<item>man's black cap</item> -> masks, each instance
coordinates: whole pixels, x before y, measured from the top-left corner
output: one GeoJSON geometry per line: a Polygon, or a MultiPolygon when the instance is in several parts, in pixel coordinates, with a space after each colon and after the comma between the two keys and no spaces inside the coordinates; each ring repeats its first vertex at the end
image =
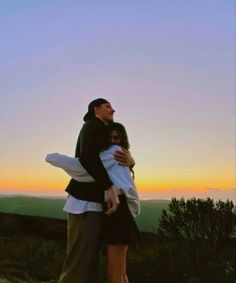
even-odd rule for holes
{"type": "Polygon", "coordinates": [[[100,105],[105,103],[109,103],[106,99],[100,98],[97,99],[92,101],[91,101],[88,106],[88,111],[85,115],[83,119],[85,122],[91,119],[95,118],[94,107],[96,107],[100,106],[100,105]]]}

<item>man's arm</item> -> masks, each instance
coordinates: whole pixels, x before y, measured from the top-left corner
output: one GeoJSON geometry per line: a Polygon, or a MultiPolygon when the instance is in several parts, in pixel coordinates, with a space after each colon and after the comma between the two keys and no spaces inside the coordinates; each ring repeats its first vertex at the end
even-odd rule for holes
{"type": "Polygon", "coordinates": [[[114,155],[115,159],[119,162],[119,165],[126,166],[133,168],[135,164],[135,162],[129,151],[125,149],[122,149],[122,151],[116,151],[114,155]]]}
{"type": "Polygon", "coordinates": [[[103,149],[105,136],[105,129],[102,122],[95,120],[91,120],[86,123],[83,127],[80,137],[80,161],[83,166],[87,171],[95,180],[98,185],[104,190],[106,190],[112,186],[113,184],[110,179],[106,170],[104,167],[99,155],[100,151],[103,149]]]}
{"type": "Polygon", "coordinates": [[[109,215],[115,212],[119,204],[119,199],[116,190],[113,185],[112,181],[111,181],[105,168],[104,167],[99,155],[100,151],[103,149],[104,143],[104,139],[106,139],[106,134],[105,129],[99,121],[90,121],[85,125],[81,134],[80,145],[80,162],[90,175],[94,178],[96,182],[103,190],[107,190],[108,194],[108,209],[105,213],[109,215]]]}

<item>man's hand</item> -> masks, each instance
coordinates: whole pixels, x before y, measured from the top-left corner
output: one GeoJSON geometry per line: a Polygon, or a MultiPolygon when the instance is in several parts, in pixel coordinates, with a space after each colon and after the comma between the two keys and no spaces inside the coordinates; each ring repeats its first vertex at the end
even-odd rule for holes
{"type": "Polygon", "coordinates": [[[108,209],[105,213],[105,214],[110,215],[115,212],[120,202],[119,201],[118,195],[116,190],[113,186],[111,187],[107,190],[108,205],[108,209]]]}
{"type": "Polygon", "coordinates": [[[116,161],[117,160],[119,163],[119,165],[127,166],[132,167],[130,166],[134,166],[135,163],[133,158],[131,156],[130,152],[128,150],[124,149],[121,150],[123,151],[116,151],[114,155],[116,161]]]}

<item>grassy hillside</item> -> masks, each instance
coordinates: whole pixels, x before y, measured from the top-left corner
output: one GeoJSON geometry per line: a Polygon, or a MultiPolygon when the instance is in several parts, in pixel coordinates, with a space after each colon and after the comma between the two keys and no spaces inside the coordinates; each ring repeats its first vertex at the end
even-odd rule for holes
{"type": "MultiPolygon", "coordinates": [[[[66,213],[62,210],[66,199],[58,199],[38,197],[20,196],[2,196],[0,199],[0,212],[20,214],[25,215],[40,216],[53,218],[60,219],[66,219],[66,213]]],[[[141,215],[136,218],[136,221],[139,227],[143,231],[154,232],[157,230],[159,219],[163,209],[167,209],[169,201],[163,200],[141,200],[141,215]]]]}
{"type": "MultiPolygon", "coordinates": [[[[167,221],[163,227],[167,229],[167,233],[154,234],[154,233],[141,232],[141,239],[137,245],[130,246],[127,261],[127,267],[130,283],[188,283],[193,282],[206,283],[236,283],[236,238],[230,237],[231,230],[235,232],[235,213],[225,213],[226,204],[222,204],[221,209],[217,208],[216,214],[212,214],[212,210],[206,211],[205,206],[197,205],[197,210],[203,225],[199,223],[199,219],[193,206],[189,206],[186,212],[182,211],[175,221],[167,221]],[[231,229],[226,233],[222,233],[226,229],[231,229]],[[214,221],[209,222],[209,215],[214,221]]],[[[0,283],[57,283],[66,252],[66,219],[5,213],[0,212],[0,283]]],[[[136,221],[148,225],[148,229],[155,228],[152,224],[158,220],[157,213],[168,203],[161,201],[142,201],[143,213],[136,221]]],[[[105,245],[100,254],[99,274],[100,282],[106,283],[106,270],[107,262],[105,245]]],[[[44,212],[52,202],[58,203],[58,200],[51,200],[39,199],[35,202],[26,198],[26,205],[31,204],[35,208],[41,202],[46,203],[44,212]]],[[[14,203],[7,202],[10,206],[14,207],[14,203]]],[[[8,198],[8,202],[15,199],[8,198]]],[[[19,200],[19,196],[15,201],[19,200]]]]}
{"type": "Polygon", "coordinates": [[[141,203],[141,214],[136,218],[136,222],[141,230],[144,231],[153,232],[157,232],[157,230],[159,222],[159,217],[161,216],[162,212],[163,209],[167,209],[170,202],[171,201],[165,200],[142,200],[141,203]]]}
{"type": "MultiPolygon", "coordinates": [[[[66,249],[66,220],[24,215],[19,215],[0,212],[0,283],[49,283],[56,283],[65,257],[66,249]]],[[[135,246],[130,246],[130,252],[128,258],[128,263],[130,274],[130,283],[137,283],[136,277],[142,276],[146,277],[146,270],[144,273],[140,267],[144,260],[152,273],[154,267],[149,263],[151,255],[156,256],[154,244],[157,238],[155,234],[141,232],[140,250],[135,246]],[[142,273],[137,275],[138,271],[142,273]]],[[[106,251],[104,247],[101,251],[100,270],[100,283],[106,283],[106,251]]],[[[140,279],[138,283],[155,283],[152,282],[140,279]]]]}
{"type": "Polygon", "coordinates": [[[63,212],[62,209],[65,202],[65,199],[55,199],[39,197],[21,196],[8,196],[6,197],[1,197],[0,200],[0,212],[12,213],[24,215],[41,216],[54,218],[61,219],[65,219],[67,214],[63,212]]]}

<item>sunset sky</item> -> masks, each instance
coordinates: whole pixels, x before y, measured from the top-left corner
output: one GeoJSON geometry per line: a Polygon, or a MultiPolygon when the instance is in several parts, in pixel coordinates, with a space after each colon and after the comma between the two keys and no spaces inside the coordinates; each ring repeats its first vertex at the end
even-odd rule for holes
{"type": "Polygon", "coordinates": [[[39,1],[27,0],[0,0],[0,52],[1,56],[0,75],[0,131],[1,135],[0,160],[0,193],[17,193],[37,195],[66,196],[64,189],[70,179],[63,171],[47,164],[44,160],[47,153],[56,152],[73,155],[79,131],[83,123],[82,118],[87,110],[88,103],[95,98],[102,97],[108,99],[116,111],[115,120],[125,125],[129,136],[132,154],[136,161],[135,172],[136,184],[142,198],[146,198],[197,197],[229,198],[236,201],[235,115],[235,0],[182,0],[176,1],[142,0],[43,0],[39,1]]]}

